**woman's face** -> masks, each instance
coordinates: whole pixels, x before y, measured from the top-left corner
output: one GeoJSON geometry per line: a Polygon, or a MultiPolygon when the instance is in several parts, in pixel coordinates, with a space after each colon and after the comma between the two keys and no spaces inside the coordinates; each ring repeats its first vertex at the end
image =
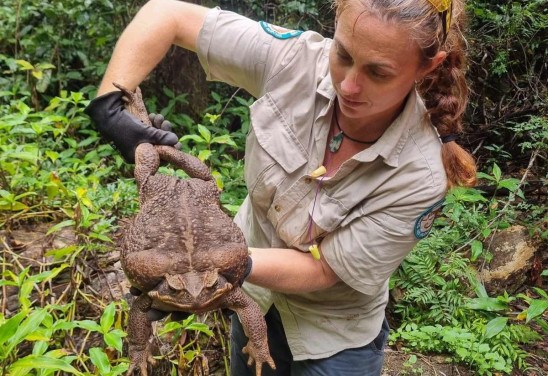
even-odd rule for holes
{"type": "Polygon", "coordinates": [[[417,45],[411,42],[405,29],[378,19],[374,16],[368,15],[358,1],[354,1],[339,16],[330,55],[330,71],[342,114],[350,119],[361,120],[365,123],[392,119],[400,110],[404,100],[414,84],[415,80],[421,80],[426,71],[419,63],[419,50],[417,45]]]}

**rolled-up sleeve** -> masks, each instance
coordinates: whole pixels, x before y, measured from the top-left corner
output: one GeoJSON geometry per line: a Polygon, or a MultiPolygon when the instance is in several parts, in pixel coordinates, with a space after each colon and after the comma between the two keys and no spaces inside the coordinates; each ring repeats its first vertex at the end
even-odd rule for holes
{"type": "Polygon", "coordinates": [[[414,221],[410,218],[406,221],[384,213],[378,213],[359,217],[347,225],[332,232],[324,238],[321,244],[322,253],[329,265],[342,281],[354,289],[366,295],[373,295],[378,293],[393,272],[418,241],[413,234],[414,221]]]}
{"type": "Polygon", "coordinates": [[[265,39],[261,37],[260,25],[256,22],[236,14],[215,8],[209,12],[199,35],[197,52],[200,61],[206,73],[208,80],[225,82],[231,85],[244,88],[253,95],[256,96],[262,86],[264,79],[265,60],[268,54],[269,45],[265,39]]]}
{"type": "Polygon", "coordinates": [[[198,58],[206,74],[207,79],[211,81],[220,81],[244,89],[256,98],[264,95],[264,86],[295,54],[301,44],[298,37],[282,40],[273,37],[266,32],[258,22],[232,12],[214,8],[209,11],[198,36],[197,49],[198,58]]]}

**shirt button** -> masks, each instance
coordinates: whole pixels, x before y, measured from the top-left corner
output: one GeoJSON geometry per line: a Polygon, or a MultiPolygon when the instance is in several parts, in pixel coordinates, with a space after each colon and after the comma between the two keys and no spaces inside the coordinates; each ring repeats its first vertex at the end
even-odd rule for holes
{"type": "Polygon", "coordinates": [[[304,180],[304,181],[306,184],[310,184],[312,180],[310,177],[306,177],[304,180]]]}
{"type": "Polygon", "coordinates": [[[279,205],[275,205],[274,208],[277,212],[280,212],[281,210],[281,206],[279,205]]]}

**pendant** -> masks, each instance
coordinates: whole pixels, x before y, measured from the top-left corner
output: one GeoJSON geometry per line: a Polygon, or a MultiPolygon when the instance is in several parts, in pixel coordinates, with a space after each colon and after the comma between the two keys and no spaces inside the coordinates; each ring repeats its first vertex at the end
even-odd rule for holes
{"type": "Polygon", "coordinates": [[[341,130],[337,135],[333,136],[329,144],[329,150],[333,153],[334,153],[338,151],[341,145],[343,138],[344,134],[341,130]]]}

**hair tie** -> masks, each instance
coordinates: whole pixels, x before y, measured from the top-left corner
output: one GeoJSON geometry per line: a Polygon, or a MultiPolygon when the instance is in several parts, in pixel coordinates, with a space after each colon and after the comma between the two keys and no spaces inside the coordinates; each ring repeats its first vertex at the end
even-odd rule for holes
{"type": "Polygon", "coordinates": [[[456,134],[447,134],[449,135],[440,136],[440,139],[443,144],[450,142],[455,141],[458,139],[458,135],[456,134]]]}

